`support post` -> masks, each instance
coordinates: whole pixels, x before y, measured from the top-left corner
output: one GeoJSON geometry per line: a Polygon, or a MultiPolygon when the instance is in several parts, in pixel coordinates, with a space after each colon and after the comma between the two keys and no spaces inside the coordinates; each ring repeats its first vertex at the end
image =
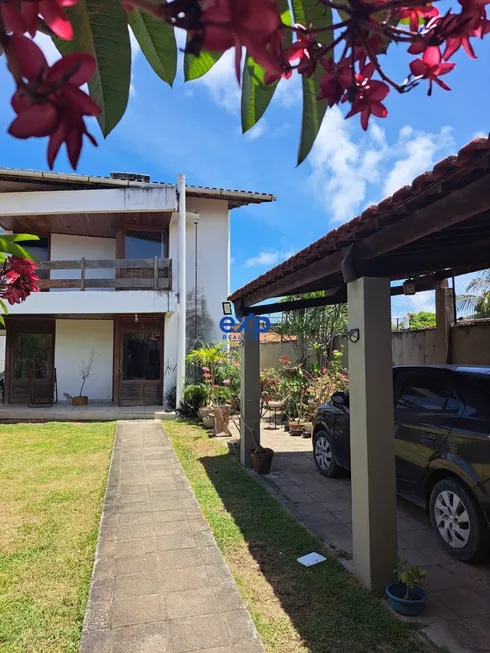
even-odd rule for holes
{"type": "Polygon", "coordinates": [[[447,279],[440,281],[440,286],[435,291],[436,327],[436,364],[447,364],[451,362],[451,344],[450,340],[451,328],[455,323],[456,317],[454,309],[453,289],[448,287],[448,282],[447,279]]]}
{"type": "Polygon", "coordinates": [[[178,303],[179,301],[178,316],[177,353],[176,403],[178,408],[181,402],[185,379],[186,334],[186,189],[185,176],[182,174],[178,174],[178,204],[179,208],[178,221],[178,303]]]}
{"type": "Polygon", "coordinates": [[[349,368],[351,474],[352,500],[353,558],[355,574],[359,581],[374,592],[379,593],[394,579],[393,571],[397,558],[397,512],[396,503],[393,389],[390,284],[388,279],[365,277],[348,283],[348,309],[349,329],[359,329],[360,339],[356,342],[349,342],[348,354],[349,368]]]}
{"type": "Polygon", "coordinates": [[[260,356],[259,337],[255,330],[248,331],[244,329],[242,333],[241,350],[241,376],[240,380],[241,400],[240,431],[240,460],[245,467],[251,467],[251,450],[255,448],[254,436],[257,443],[260,443],[260,356]]]}

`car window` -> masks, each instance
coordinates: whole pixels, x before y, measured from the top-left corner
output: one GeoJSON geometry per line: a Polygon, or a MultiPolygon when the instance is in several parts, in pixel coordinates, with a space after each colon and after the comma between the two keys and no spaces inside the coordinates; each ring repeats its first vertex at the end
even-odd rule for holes
{"type": "Polygon", "coordinates": [[[396,408],[415,410],[442,411],[444,410],[455,411],[459,409],[459,402],[455,396],[451,394],[442,380],[433,375],[417,374],[409,374],[405,381],[397,401],[396,408]]]}

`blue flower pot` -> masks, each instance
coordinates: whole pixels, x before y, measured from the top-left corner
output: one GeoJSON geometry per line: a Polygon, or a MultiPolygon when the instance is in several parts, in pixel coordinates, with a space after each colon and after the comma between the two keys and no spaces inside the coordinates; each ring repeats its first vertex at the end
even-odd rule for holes
{"type": "Polygon", "coordinates": [[[403,598],[406,594],[406,584],[399,582],[388,585],[386,589],[386,593],[388,597],[388,602],[391,608],[398,613],[405,616],[416,616],[421,614],[423,606],[427,597],[427,593],[425,589],[418,586],[414,586],[410,593],[414,598],[410,600],[403,598]]]}

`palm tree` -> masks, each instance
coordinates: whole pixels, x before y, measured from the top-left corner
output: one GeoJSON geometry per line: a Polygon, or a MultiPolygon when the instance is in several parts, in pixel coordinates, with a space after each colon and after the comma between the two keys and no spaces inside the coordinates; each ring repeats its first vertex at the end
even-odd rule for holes
{"type": "Polygon", "coordinates": [[[469,315],[478,318],[490,317],[490,270],[484,270],[479,277],[474,277],[466,287],[465,294],[457,296],[457,303],[458,311],[469,315]]]}

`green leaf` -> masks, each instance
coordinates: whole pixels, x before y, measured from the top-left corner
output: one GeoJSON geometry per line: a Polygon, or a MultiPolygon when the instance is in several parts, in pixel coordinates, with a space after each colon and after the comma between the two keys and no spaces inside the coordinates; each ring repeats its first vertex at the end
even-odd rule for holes
{"type": "Polygon", "coordinates": [[[171,86],[175,78],[177,66],[177,49],[174,30],[170,25],[147,14],[135,8],[128,16],[128,22],[140,46],[143,53],[155,72],[160,78],[171,86]]]}
{"type": "Polygon", "coordinates": [[[247,56],[243,72],[243,77],[241,99],[241,110],[242,132],[245,133],[255,125],[263,115],[269,104],[273,96],[277,86],[277,82],[273,84],[267,85],[263,84],[264,74],[264,70],[257,64],[253,60],[250,56],[247,56]]]}
{"type": "MultiPolygon", "coordinates": [[[[320,65],[315,72],[310,78],[303,77],[302,81],[303,93],[303,106],[300,142],[298,152],[298,165],[302,163],[309,153],[316,139],[328,105],[325,100],[320,101],[316,100],[320,87],[320,82],[324,72],[320,65]]],[[[292,5],[295,22],[307,27],[311,24],[315,27],[327,26],[332,24],[332,10],[322,5],[315,0],[292,0],[292,5]]],[[[332,31],[322,33],[322,45],[326,45],[332,41],[332,31]]]]}
{"type": "Polygon", "coordinates": [[[202,51],[199,56],[195,56],[189,53],[185,53],[184,60],[184,75],[185,81],[191,81],[199,78],[206,74],[217,62],[224,53],[218,53],[206,51],[202,51]]]}
{"type": "Polygon", "coordinates": [[[22,257],[26,258],[30,260],[34,260],[34,258],[28,251],[11,240],[8,240],[8,236],[2,236],[0,239],[0,252],[14,256],[22,257]]]}
{"type": "MultiPolygon", "coordinates": [[[[0,307],[3,311],[3,312],[6,316],[8,313],[8,308],[4,302],[0,298],[0,307]]],[[[5,327],[5,323],[4,319],[2,315],[0,315],[0,324],[5,327]]]]}
{"type": "MultiPolygon", "coordinates": [[[[241,110],[242,130],[244,134],[260,120],[270,103],[277,87],[278,82],[267,85],[264,82],[265,71],[247,54],[243,75],[241,102],[241,110]]],[[[292,19],[287,0],[279,0],[279,7],[281,14],[281,19],[284,24],[292,25],[292,19]]],[[[292,32],[287,30],[284,46],[286,47],[291,43],[292,32]]]]}
{"type": "Polygon", "coordinates": [[[74,29],[74,39],[70,41],[54,39],[55,45],[62,54],[73,52],[87,52],[95,57],[98,69],[89,83],[90,96],[103,110],[98,119],[104,138],[110,133],[124,115],[128,103],[131,71],[131,55],[127,16],[119,0],[79,0],[77,4],[65,9],[74,29]]]}
{"type": "Polygon", "coordinates": [[[4,235],[2,236],[5,240],[13,242],[33,241],[37,241],[39,240],[39,236],[35,235],[25,234],[14,234],[12,235],[4,235]]]}

